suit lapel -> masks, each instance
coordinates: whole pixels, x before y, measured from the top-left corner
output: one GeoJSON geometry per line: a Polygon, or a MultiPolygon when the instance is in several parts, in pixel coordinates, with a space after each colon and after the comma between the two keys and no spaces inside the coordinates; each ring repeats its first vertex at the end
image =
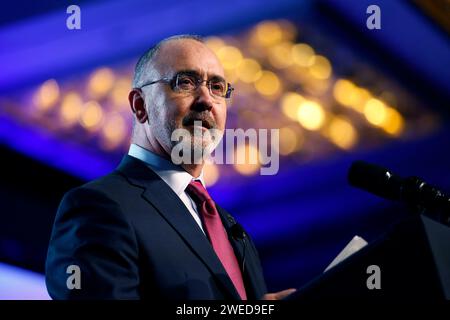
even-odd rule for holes
{"type": "Polygon", "coordinates": [[[155,207],[162,216],[176,231],[180,236],[217,279],[235,299],[239,299],[239,295],[233,284],[209,242],[183,203],[168,185],[155,173],[141,161],[129,156],[125,156],[118,168],[119,171],[126,175],[131,183],[144,189],[142,196],[148,202],[155,207]]]}

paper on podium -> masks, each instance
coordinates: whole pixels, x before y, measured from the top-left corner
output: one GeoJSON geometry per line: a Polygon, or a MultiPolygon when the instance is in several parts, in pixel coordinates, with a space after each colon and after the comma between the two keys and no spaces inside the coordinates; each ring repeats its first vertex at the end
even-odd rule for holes
{"type": "Polygon", "coordinates": [[[358,251],[368,244],[364,239],[356,235],[335,258],[330,264],[324,271],[325,272],[327,271],[342,261],[358,251]]]}

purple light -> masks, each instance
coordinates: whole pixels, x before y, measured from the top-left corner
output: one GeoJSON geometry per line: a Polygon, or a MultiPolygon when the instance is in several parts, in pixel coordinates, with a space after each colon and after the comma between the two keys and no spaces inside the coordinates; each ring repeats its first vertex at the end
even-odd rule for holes
{"type": "Polygon", "coordinates": [[[47,292],[44,275],[16,267],[0,263],[0,300],[51,300],[51,299],[47,292]]]}
{"type": "Polygon", "coordinates": [[[11,119],[0,117],[0,143],[7,145],[11,148],[36,159],[42,162],[86,180],[94,179],[113,170],[116,164],[112,160],[100,155],[89,152],[83,148],[72,143],[70,144],[50,135],[50,134],[36,128],[24,127],[16,123],[11,119]]]}

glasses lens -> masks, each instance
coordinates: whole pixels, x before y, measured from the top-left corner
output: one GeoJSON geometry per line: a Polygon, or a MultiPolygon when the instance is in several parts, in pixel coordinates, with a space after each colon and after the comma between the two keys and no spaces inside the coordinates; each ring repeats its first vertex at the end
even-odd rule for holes
{"type": "Polygon", "coordinates": [[[195,76],[186,74],[179,74],[178,76],[177,74],[176,88],[182,91],[188,91],[186,92],[194,91],[196,88],[198,80],[195,76]]]}
{"type": "Polygon", "coordinates": [[[221,80],[212,80],[210,83],[210,89],[212,94],[219,97],[225,97],[228,87],[226,82],[221,80]]]}

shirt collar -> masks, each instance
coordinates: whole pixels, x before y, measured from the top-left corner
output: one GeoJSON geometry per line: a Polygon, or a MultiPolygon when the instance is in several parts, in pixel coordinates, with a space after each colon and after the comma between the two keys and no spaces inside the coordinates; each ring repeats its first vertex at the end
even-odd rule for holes
{"type": "Polygon", "coordinates": [[[203,175],[203,169],[198,178],[195,178],[187,172],[180,166],[174,164],[170,161],[136,144],[131,144],[128,155],[138,159],[146,163],[179,197],[184,192],[186,188],[192,180],[199,180],[205,186],[203,175]]]}

